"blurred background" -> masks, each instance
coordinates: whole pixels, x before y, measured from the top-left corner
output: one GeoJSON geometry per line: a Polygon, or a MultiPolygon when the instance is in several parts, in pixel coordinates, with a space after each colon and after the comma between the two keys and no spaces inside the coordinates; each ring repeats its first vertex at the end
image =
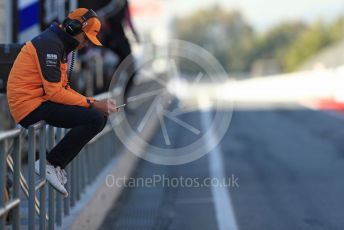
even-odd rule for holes
{"type": "MultiPolygon", "coordinates": [[[[344,171],[344,5],[343,0],[240,0],[99,0],[95,1],[79,0],[0,0],[0,44],[24,43],[34,37],[54,22],[61,22],[70,11],[78,7],[93,8],[104,23],[100,37],[105,47],[92,47],[79,53],[71,81],[74,88],[85,95],[97,95],[108,91],[114,81],[121,83],[120,77],[115,77],[114,73],[129,53],[136,66],[147,61],[153,66],[143,67],[137,71],[128,95],[128,117],[135,132],[148,123],[157,123],[157,127],[150,135],[142,134],[148,144],[145,148],[138,146],[147,154],[156,147],[169,150],[187,146],[200,137],[196,134],[213,129],[209,124],[216,107],[223,116],[231,118],[230,126],[221,139],[216,131],[204,142],[205,149],[216,142],[216,147],[207,155],[189,163],[180,165],[154,164],[140,159],[130,174],[135,177],[152,177],[156,174],[165,175],[169,178],[183,177],[216,178],[238,176],[240,185],[237,189],[218,186],[199,188],[175,188],[160,186],[126,188],[101,218],[87,219],[98,223],[99,229],[342,229],[344,225],[343,217],[344,185],[342,178],[344,171]],[[195,67],[193,61],[181,59],[171,63],[171,40],[183,40],[199,51],[199,57],[214,56],[225,72],[225,77],[209,81],[200,72],[203,66],[195,67]],[[145,102],[141,100],[150,97],[160,90],[162,84],[173,97],[162,103],[169,111],[155,117],[150,113],[156,106],[154,97],[145,102]],[[175,64],[178,70],[172,80],[168,74],[175,64]],[[156,121],[147,122],[149,117],[156,121]]],[[[0,116],[0,130],[8,130],[16,127],[9,113],[5,94],[0,94],[1,111],[0,116]]],[[[0,65],[11,65],[5,55],[0,61],[0,65]]],[[[7,77],[0,73],[3,86],[7,77]]],[[[0,51],[5,53],[7,47],[3,46],[0,51]]],[[[116,138],[116,146],[122,145],[116,138]]]]}
{"type": "MultiPolygon", "coordinates": [[[[131,18],[131,23],[136,33],[130,33],[131,27],[126,25],[125,19],[116,18],[123,21],[124,40],[128,39],[135,58],[138,60],[143,57],[142,44],[149,43],[160,45],[167,44],[169,39],[179,39],[193,43],[207,50],[219,61],[228,74],[228,78],[238,80],[319,69],[338,68],[343,64],[344,10],[343,2],[339,0],[307,0],[291,2],[275,1],[264,2],[259,0],[238,2],[234,1],[191,1],[184,2],[177,0],[170,1],[158,0],[130,0],[128,7],[131,18]]],[[[77,75],[83,75],[72,79],[74,87],[83,93],[90,95],[106,91],[112,78],[113,71],[123,59],[123,52],[106,41],[116,38],[117,29],[111,28],[111,18],[115,18],[125,1],[115,0],[88,1],[24,0],[0,0],[0,43],[23,43],[29,40],[46,28],[54,21],[61,22],[70,11],[77,7],[91,8],[97,11],[103,21],[103,30],[100,36],[106,44],[102,50],[93,48],[97,52],[83,52],[79,55],[84,57],[76,68],[77,75]],[[103,68],[92,67],[90,71],[85,70],[91,65],[89,60],[94,54],[103,56],[102,62],[103,68]]],[[[333,104],[326,94],[325,106],[333,104]]],[[[2,124],[1,129],[12,127],[14,123],[8,124],[2,124]]],[[[340,92],[330,92],[336,95],[337,99],[341,98],[340,92]]],[[[121,44],[121,39],[117,39],[117,43],[121,44]]],[[[300,78],[300,84],[306,84],[300,78]]]]}

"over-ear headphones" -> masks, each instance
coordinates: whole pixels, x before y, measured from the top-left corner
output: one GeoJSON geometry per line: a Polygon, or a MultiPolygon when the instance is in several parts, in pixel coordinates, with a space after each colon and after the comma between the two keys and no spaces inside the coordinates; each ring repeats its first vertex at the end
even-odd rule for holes
{"type": "Polygon", "coordinates": [[[73,19],[67,18],[63,24],[64,27],[66,32],[71,35],[74,36],[75,36],[83,32],[82,29],[85,22],[89,19],[94,17],[98,18],[97,14],[91,9],[89,9],[85,14],[81,16],[82,21],[76,20],[78,19],[73,19]]]}

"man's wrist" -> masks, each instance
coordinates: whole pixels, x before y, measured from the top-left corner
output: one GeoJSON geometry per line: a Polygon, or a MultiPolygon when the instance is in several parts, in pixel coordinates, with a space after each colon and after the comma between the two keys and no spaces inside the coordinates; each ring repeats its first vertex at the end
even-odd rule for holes
{"type": "Polygon", "coordinates": [[[86,100],[89,105],[89,109],[92,109],[93,107],[93,105],[94,101],[91,101],[88,97],[86,100]]]}

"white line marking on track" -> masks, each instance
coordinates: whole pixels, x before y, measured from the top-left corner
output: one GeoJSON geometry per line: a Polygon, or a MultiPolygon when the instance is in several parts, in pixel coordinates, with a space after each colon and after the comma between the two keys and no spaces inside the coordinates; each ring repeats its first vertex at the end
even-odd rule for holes
{"type": "MultiPolygon", "coordinates": [[[[228,189],[224,186],[211,186],[213,197],[216,214],[217,221],[219,230],[238,230],[232,203],[229,193],[228,189]]],[[[211,178],[217,178],[221,181],[225,177],[222,154],[220,145],[213,150],[209,154],[209,169],[211,178]]],[[[205,131],[212,127],[211,124],[211,119],[210,112],[205,111],[201,115],[201,120],[205,131]]],[[[207,138],[207,142],[209,146],[213,146],[216,137],[216,133],[213,129],[212,135],[207,138]]]]}

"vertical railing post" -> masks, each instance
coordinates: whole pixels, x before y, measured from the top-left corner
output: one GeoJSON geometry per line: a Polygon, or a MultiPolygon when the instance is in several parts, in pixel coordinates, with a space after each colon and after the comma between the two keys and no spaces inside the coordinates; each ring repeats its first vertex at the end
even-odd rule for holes
{"type": "MultiPolygon", "coordinates": [[[[67,165],[66,169],[65,169],[67,173],[68,177],[67,184],[66,183],[66,188],[69,193],[71,192],[71,165],[69,165],[71,164],[67,165]]],[[[64,214],[65,216],[69,215],[70,211],[70,206],[71,194],[66,198],[64,200],[64,214]]]]}
{"type": "Polygon", "coordinates": [[[94,155],[97,167],[97,171],[96,174],[97,176],[100,170],[101,164],[101,157],[99,155],[100,151],[100,147],[99,140],[101,139],[98,139],[98,141],[94,142],[95,148],[95,152],[92,154],[94,155]]]}
{"type": "Polygon", "coordinates": [[[76,174],[76,161],[72,161],[71,164],[71,178],[72,176],[71,185],[71,206],[74,207],[76,203],[76,185],[77,181],[76,174]]]}
{"type": "MultiPolygon", "coordinates": [[[[56,220],[57,226],[61,226],[62,224],[62,195],[60,193],[56,193],[56,220]]],[[[61,128],[57,128],[56,135],[56,142],[59,142],[62,138],[62,130],[61,128]]]]}
{"type": "MultiPolygon", "coordinates": [[[[14,141],[13,162],[13,198],[14,200],[19,199],[20,199],[20,179],[21,159],[21,135],[18,135],[18,137],[16,137],[14,141]]],[[[19,230],[20,228],[20,205],[17,205],[13,210],[13,230],[19,230]]]]}
{"type": "MultiPolygon", "coordinates": [[[[5,185],[6,177],[6,154],[3,141],[1,141],[0,144],[0,209],[6,208],[5,207],[5,195],[6,183],[5,185]]],[[[1,215],[3,216],[0,216],[0,230],[6,229],[5,228],[5,215],[1,215]]]]}
{"type": "MultiPolygon", "coordinates": [[[[86,166],[91,165],[90,154],[90,145],[87,145],[85,151],[85,156],[86,166]]],[[[86,171],[86,176],[85,174],[86,180],[86,185],[89,185],[91,182],[91,169],[90,171],[89,166],[86,171]]]]}
{"type": "Polygon", "coordinates": [[[90,164],[93,166],[89,168],[91,168],[91,178],[90,176],[91,181],[94,181],[95,178],[96,164],[94,157],[95,153],[94,155],[94,143],[91,143],[89,146],[89,150],[90,150],[89,154],[90,160],[90,164]]]}
{"type": "Polygon", "coordinates": [[[34,173],[35,153],[35,149],[36,151],[35,144],[36,146],[35,139],[36,141],[34,127],[30,126],[32,127],[29,127],[29,134],[28,138],[29,142],[28,153],[28,175],[29,195],[29,227],[28,225],[29,230],[31,230],[35,229],[35,182],[34,173]]]}
{"type": "MultiPolygon", "coordinates": [[[[67,174],[67,184],[65,186],[66,190],[68,191],[69,195],[68,197],[63,199],[63,212],[65,216],[69,215],[70,211],[70,207],[71,193],[71,168],[70,164],[66,166],[65,170],[67,174]]],[[[62,137],[64,137],[68,130],[63,128],[62,137]]]]}
{"type": "Polygon", "coordinates": [[[86,173],[87,169],[86,156],[86,148],[84,148],[83,153],[83,155],[81,157],[81,170],[82,168],[81,174],[82,178],[81,183],[82,189],[84,192],[86,185],[86,173]]]}
{"type": "Polygon", "coordinates": [[[79,159],[80,159],[78,155],[75,160],[76,165],[75,176],[75,181],[73,183],[75,184],[76,192],[76,201],[79,201],[80,199],[80,195],[79,182],[80,180],[79,175],[80,163],[79,159]]]}
{"type": "Polygon", "coordinates": [[[104,164],[104,154],[105,156],[104,152],[104,148],[105,150],[103,143],[102,144],[103,140],[103,138],[101,135],[97,141],[99,144],[98,152],[95,153],[99,159],[99,165],[101,169],[104,164]]]}
{"type": "Polygon", "coordinates": [[[96,177],[98,170],[98,164],[96,156],[95,152],[96,154],[97,150],[97,145],[96,143],[98,142],[95,142],[91,144],[92,148],[91,156],[92,158],[92,163],[94,167],[92,178],[92,182],[93,181],[97,178],[96,177]]]}
{"type": "Polygon", "coordinates": [[[77,196],[78,201],[79,201],[81,197],[81,179],[82,179],[80,174],[81,170],[81,155],[83,151],[82,149],[81,154],[78,155],[77,160],[78,169],[77,174],[77,181],[78,197],[77,196]]]}
{"type": "MultiPolygon", "coordinates": [[[[53,230],[55,227],[55,193],[54,189],[50,184],[49,187],[49,221],[48,226],[49,230],[53,230]]],[[[49,152],[53,147],[55,138],[54,127],[50,126],[49,125],[48,136],[48,142],[49,152]]]]}
{"type": "MultiPolygon", "coordinates": [[[[39,154],[40,162],[39,160],[40,168],[40,176],[41,180],[46,181],[46,149],[47,151],[46,144],[46,125],[42,125],[44,126],[40,128],[39,135],[39,145],[40,143],[39,150],[39,154]]],[[[42,230],[46,229],[46,185],[43,186],[43,187],[39,189],[40,199],[40,218],[39,229],[42,230]]]]}
{"type": "Polygon", "coordinates": [[[92,144],[89,144],[88,147],[87,158],[89,166],[90,165],[92,165],[92,167],[89,167],[88,176],[88,184],[91,184],[93,180],[93,178],[94,164],[91,163],[93,162],[92,155],[92,144]]]}

